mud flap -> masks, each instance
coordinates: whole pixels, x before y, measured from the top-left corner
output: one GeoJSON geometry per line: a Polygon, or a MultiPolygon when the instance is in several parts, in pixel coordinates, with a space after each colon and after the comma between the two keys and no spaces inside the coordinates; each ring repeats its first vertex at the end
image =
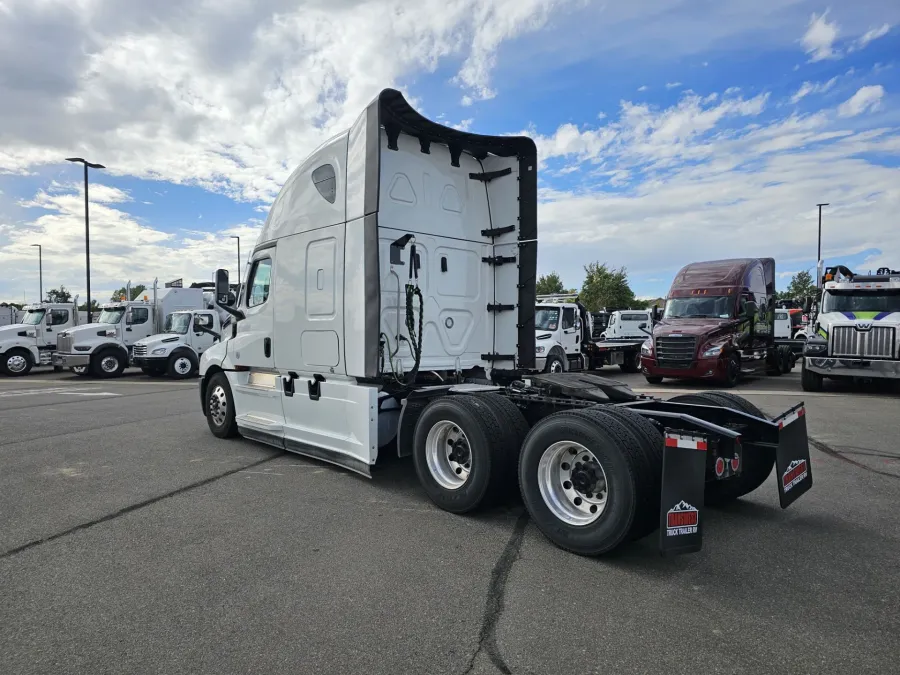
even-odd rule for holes
{"type": "Polygon", "coordinates": [[[665,555],[698,552],[702,546],[702,519],[701,512],[704,501],[707,454],[707,436],[666,429],[663,457],[660,515],[660,552],[665,555]]]}
{"type": "Polygon", "coordinates": [[[779,426],[779,440],[776,452],[776,466],[779,497],[781,506],[784,510],[812,487],[812,475],[804,404],[799,404],[772,421],[779,426]]]}

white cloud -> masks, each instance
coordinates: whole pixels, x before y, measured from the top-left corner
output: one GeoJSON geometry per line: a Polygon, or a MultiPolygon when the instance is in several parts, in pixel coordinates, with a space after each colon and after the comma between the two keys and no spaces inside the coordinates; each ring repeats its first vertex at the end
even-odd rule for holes
{"type": "Polygon", "coordinates": [[[112,10],[106,0],[71,3],[48,0],[36,3],[12,2],[0,30],[0,173],[26,174],[39,165],[55,163],[74,152],[107,165],[109,173],[198,185],[240,199],[270,201],[293,168],[325,138],[347,127],[382,86],[397,86],[419,74],[433,72],[443,62],[460,64],[455,80],[462,89],[464,104],[492,97],[498,88],[491,79],[500,46],[543,27],[551,16],[558,19],[572,0],[423,0],[417,4],[396,0],[264,0],[256,2],[190,0],[127,4],[112,10]]]}
{"type": "Polygon", "coordinates": [[[883,37],[889,32],[891,28],[890,24],[884,23],[880,27],[871,29],[864,34],[851,46],[850,50],[853,51],[865,48],[869,43],[876,39],[883,37]]]}
{"type": "Polygon", "coordinates": [[[852,97],[840,105],[838,109],[839,116],[844,117],[852,117],[867,112],[877,110],[884,95],[884,88],[880,85],[869,85],[860,88],[852,97]]]}
{"type": "Polygon", "coordinates": [[[808,95],[816,93],[824,93],[830,90],[837,81],[837,77],[834,77],[823,83],[814,83],[805,81],[798,90],[791,98],[791,103],[795,104],[808,95]]]}
{"type": "Polygon", "coordinates": [[[647,85],[643,85],[637,89],[637,91],[642,92],[647,91],[648,89],[647,85]]]}
{"type": "Polygon", "coordinates": [[[682,84],[681,82],[675,81],[677,82],[670,82],[665,85],[666,89],[671,89],[676,88],[683,85],[682,84]]]}
{"type": "Polygon", "coordinates": [[[814,62],[839,57],[833,47],[839,33],[839,28],[837,22],[829,22],[827,18],[830,10],[826,10],[822,15],[813,14],[810,19],[807,30],[801,40],[805,50],[810,56],[810,61],[814,62]]]}
{"type": "MultiPolygon", "coordinates": [[[[260,229],[259,221],[228,226],[216,234],[184,230],[176,234],[164,232],[138,220],[118,207],[131,199],[126,192],[92,181],[90,191],[92,297],[104,302],[113,289],[121,287],[129,279],[134,283],[148,283],[158,276],[161,281],[182,277],[187,281],[209,280],[217,267],[233,268],[235,263],[233,234],[254,242],[260,229]]],[[[0,270],[18,270],[22,287],[35,291],[30,299],[37,299],[37,276],[31,244],[41,244],[44,282],[45,289],[63,284],[85,301],[83,257],[84,235],[84,195],[82,186],[53,183],[46,189],[41,190],[31,199],[19,203],[22,208],[41,212],[34,220],[6,228],[0,224],[0,270]]]]}
{"type": "Polygon", "coordinates": [[[451,124],[452,127],[458,130],[463,131],[469,131],[474,121],[473,117],[461,121],[457,124],[451,124]]]}

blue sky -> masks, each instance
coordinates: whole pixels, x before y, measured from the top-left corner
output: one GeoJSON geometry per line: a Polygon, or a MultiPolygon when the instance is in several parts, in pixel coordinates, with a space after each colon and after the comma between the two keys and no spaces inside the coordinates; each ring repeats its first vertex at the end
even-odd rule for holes
{"type": "Polygon", "coordinates": [[[214,5],[190,1],[127,8],[100,0],[80,4],[15,0],[0,18],[0,122],[0,300],[37,299],[36,242],[44,247],[44,288],[62,284],[84,295],[83,199],[80,168],[59,160],[77,154],[110,167],[91,174],[92,284],[101,300],[126,281],[207,280],[217,266],[235,267],[235,234],[248,252],[268,205],[293,167],[326,136],[345,128],[380,87],[401,87],[426,116],[482,133],[529,133],[540,150],[539,273],[558,271],[569,287],[581,286],[584,264],[595,261],[626,267],[638,296],[661,296],[678,267],[695,260],[744,256],[775,256],[785,286],[792,272],[815,268],[816,201],[831,202],[824,215],[823,257],[854,267],[900,266],[900,26],[900,6],[872,0],[836,3],[774,0],[707,2],[647,0],[620,6],[582,0],[531,0],[388,2],[267,0],[250,6],[235,0],[214,5]]]}

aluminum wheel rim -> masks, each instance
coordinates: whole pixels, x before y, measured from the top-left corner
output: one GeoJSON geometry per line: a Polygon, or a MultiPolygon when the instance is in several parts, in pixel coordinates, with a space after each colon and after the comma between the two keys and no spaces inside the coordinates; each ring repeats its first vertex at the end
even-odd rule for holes
{"type": "Polygon", "coordinates": [[[538,485],[543,500],[555,517],[567,524],[575,526],[586,526],[596,521],[604,513],[608,498],[608,486],[604,469],[593,453],[581,444],[569,441],[560,441],[549,446],[542,455],[538,467],[538,485]],[[585,489],[585,479],[586,475],[593,480],[590,489],[585,489]]]}
{"type": "Polygon", "coordinates": [[[554,373],[561,373],[563,369],[562,364],[559,360],[552,360],[550,367],[549,372],[554,373]]]}
{"type": "Polygon", "coordinates": [[[426,438],[425,447],[426,461],[430,474],[441,487],[450,490],[460,489],[468,480],[471,469],[471,447],[466,435],[455,423],[448,421],[439,421],[432,426],[426,438]]]}
{"type": "Polygon", "coordinates": [[[22,356],[17,354],[8,358],[6,365],[8,370],[13,373],[19,373],[24,371],[27,365],[27,360],[22,356]]]}
{"type": "Polygon", "coordinates": [[[210,396],[209,403],[209,412],[212,420],[216,426],[223,426],[225,422],[228,408],[226,392],[222,386],[218,385],[214,389],[210,396]]]}
{"type": "Polygon", "coordinates": [[[184,357],[180,357],[175,360],[174,368],[177,373],[183,375],[188,373],[191,369],[191,365],[190,360],[184,357]]]}
{"type": "Polygon", "coordinates": [[[102,359],[100,364],[103,371],[107,373],[112,373],[116,371],[119,366],[119,362],[117,358],[113,356],[107,356],[102,359]]]}

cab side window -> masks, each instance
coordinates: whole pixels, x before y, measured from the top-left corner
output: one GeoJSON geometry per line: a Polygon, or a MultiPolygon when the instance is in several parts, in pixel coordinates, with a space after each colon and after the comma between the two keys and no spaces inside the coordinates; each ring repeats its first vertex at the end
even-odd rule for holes
{"type": "Polygon", "coordinates": [[[563,312],[562,327],[565,330],[573,328],[575,323],[575,314],[574,309],[564,308],[563,312]]]}
{"type": "Polygon", "coordinates": [[[69,311],[60,309],[54,309],[50,311],[50,325],[53,326],[64,324],[68,322],[69,316],[69,311]]]}
{"type": "Polygon", "coordinates": [[[201,325],[211,329],[213,325],[213,319],[211,314],[196,314],[194,320],[195,328],[195,332],[198,332],[197,326],[201,325]]]}
{"type": "Polygon", "coordinates": [[[143,307],[132,308],[130,325],[134,325],[146,323],[149,319],[149,308],[143,307]]]}
{"type": "Polygon", "coordinates": [[[251,271],[250,280],[247,284],[247,307],[254,307],[265,303],[269,295],[271,279],[271,268],[272,262],[270,258],[265,258],[255,261],[251,271]]]}

